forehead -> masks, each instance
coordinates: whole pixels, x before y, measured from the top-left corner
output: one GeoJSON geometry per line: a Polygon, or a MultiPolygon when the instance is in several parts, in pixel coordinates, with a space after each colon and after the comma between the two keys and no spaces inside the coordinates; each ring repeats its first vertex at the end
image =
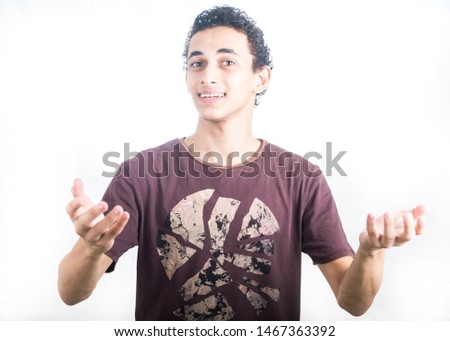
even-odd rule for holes
{"type": "Polygon", "coordinates": [[[188,52],[197,51],[205,52],[209,50],[216,51],[223,48],[229,48],[242,54],[250,53],[249,41],[245,33],[240,32],[232,28],[224,26],[217,26],[219,27],[208,28],[194,34],[191,39],[188,52]]]}

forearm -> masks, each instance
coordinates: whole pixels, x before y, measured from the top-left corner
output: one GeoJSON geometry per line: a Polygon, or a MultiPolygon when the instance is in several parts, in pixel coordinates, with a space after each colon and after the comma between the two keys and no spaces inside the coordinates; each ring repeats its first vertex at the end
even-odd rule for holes
{"type": "Polygon", "coordinates": [[[69,305],[74,305],[88,298],[92,293],[105,270],[105,257],[104,253],[99,255],[89,251],[81,238],[74,246],[72,250],[64,257],[60,264],[59,269],[58,287],[59,293],[63,301],[69,305]]]}
{"type": "Polygon", "coordinates": [[[338,297],[337,297],[339,305],[353,315],[358,316],[364,314],[371,305],[381,285],[384,267],[385,249],[381,249],[374,252],[365,252],[360,246],[351,265],[345,274],[339,287],[338,297]]]}

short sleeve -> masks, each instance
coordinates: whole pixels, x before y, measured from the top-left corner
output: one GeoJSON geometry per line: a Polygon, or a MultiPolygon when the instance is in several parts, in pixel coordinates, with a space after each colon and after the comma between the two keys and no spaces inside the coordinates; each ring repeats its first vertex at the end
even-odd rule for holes
{"type": "Polygon", "coordinates": [[[136,186],[133,186],[132,182],[129,176],[128,162],[124,162],[119,169],[117,173],[110,183],[102,199],[108,204],[108,212],[113,209],[116,205],[120,205],[130,216],[129,220],[121,233],[115,239],[113,247],[108,251],[105,254],[110,257],[113,261],[112,265],[107,270],[108,273],[113,271],[118,260],[126,251],[138,245],[139,238],[140,206],[140,199],[136,191],[136,186]]]}
{"type": "Polygon", "coordinates": [[[315,264],[322,264],[327,263],[344,256],[354,256],[354,252],[347,240],[338,212],[333,196],[324,176],[321,173],[320,176],[310,179],[311,181],[308,192],[306,194],[306,203],[302,217],[302,251],[310,256],[315,264]]]}

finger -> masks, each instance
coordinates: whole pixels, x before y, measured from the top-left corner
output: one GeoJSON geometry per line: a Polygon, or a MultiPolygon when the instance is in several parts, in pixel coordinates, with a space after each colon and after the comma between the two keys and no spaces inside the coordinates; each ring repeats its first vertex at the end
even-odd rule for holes
{"type": "Polygon", "coordinates": [[[404,226],[402,234],[397,237],[397,244],[401,244],[404,242],[409,241],[413,239],[416,233],[415,226],[415,222],[413,218],[413,214],[410,212],[403,215],[403,226],[404,226]]]}
{"type": "Polygon", "coordinates": [[[424,216],[417,218],[417,221],[415,229],[416,234],[419,235],[423,234],[425,232],[428,225],[428,222],[426,217],[424,216]]]}
{"type": "Polygon", "coordinates": [[[130,217],[129,213],[127,212],[122,212],[120,216],[118,218],[103,235],[102,240],[103,238],[111,240],[116,238],[123,230],[127,223],[130,217]]]}
{"type": "Polygon", "coordinates": [[[428,211],[428,206],[424,204],[422,204],[417,206],[411,211],[413,215],[413,218],[416,219],[420,217],[425,215],[428,211]]]}
{"type": "Polygon", "coordinates": [[[384,232],[382,240],[382,243],[383,247],[388,247],[392,246],[395,239],[395,231],[392,213],[390,212],[386,212],[383,217],[384,223],[384,232]]]}
{"type": "Polygon", "coordinates": [[[83,202],[82,205],[86,205],[88,208],[96,204],[93,201],[85,194],[84,189],[84,185],[81,179],[75,179],[71,190],[74,197],[82,198],[83,202]]]}
{"type": "Polygon", "coordinates": [[[106,216],[87,232],[84,238],[89,241],[94,242],[98,245],[100,245],[108,250],[112,246],[111,242],[122,230],[128,220],[129,216],[128,212],[124,217],[124,212],[122,206],[115,206],[106,216]]]}
{"type": "Polygon", "coordinates": [[[99,234],[102,234],[114,224],[119,218],[123,212],[123,208],[121,206],[117,205],[98,223],[92,228],[92,230],[99,234]]]}
{"type": "Polygon", "coordinates": [[[121,206],[117,205],[102,219],[89,229],[88,233],[85,237],[90,240],[95,241],[100,239],[104,233],[110,229],[117,221],[124,212],[121,206]]]}
{"type": "Polygon", "coordinates": [[[103,201],[96,205],[95,205],[75,219],[76,232],[81,236],[84,237],[94,225],[96,220],[108,209],[107,203],[103,201]]]}
{"type": "Polygon", "coordinates": [[[380,237],[379,231],[376,228],[375,216],[371,213],[369,213],[366,220],[366,229],[369,237],[374,240],[378,241],[380,237]]]}
{"type": "Polygon", "coordinates": [[[83,202],[84,201],[80,198],[73,198],[66,206],[66,211],[69,216],[70,216],[72,220],[75,219],[77,210],[82,206],[83,202]]]}
{"type": "Polygon", "coordinates": [[[82,196],[84,193],[84,186],[82,180],[77,178],[77,179],[74,180],[73,185],[71,191],[74,197],[82,196]]]}

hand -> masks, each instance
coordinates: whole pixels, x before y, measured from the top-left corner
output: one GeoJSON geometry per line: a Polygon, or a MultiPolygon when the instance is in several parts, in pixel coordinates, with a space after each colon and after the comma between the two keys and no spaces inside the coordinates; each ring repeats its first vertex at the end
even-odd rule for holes
{"type": "Polygon", "coordinates": [[[425,215],[428,208],[424,205],[420,205],[409,211],[386,212],[383,216],[376,218],[372,213],[367,216],[366,229],[361,233],[359,238],[361,246],[364,250],[370,252],[395,246],[400,246],[413,239],[416,235],[420,235],[424,233],[427,226],[427,221],[425,215]]]}
{"type": "Polygon", "coordinates": [[[129,218],[129,214],[123,211],[121,206],[114,207],[105,217],[103,213],[108,209],[107,203],[102,201],[96,205],[84,192],[82,180],[75,178],[72,189],[73,199],[67,204],[66,209],[75,227],[76,232],[86,244],[89,250],[95,255],[100,255],[111,249],[114,243],[114,239],[121,233],[129,218]]]}

